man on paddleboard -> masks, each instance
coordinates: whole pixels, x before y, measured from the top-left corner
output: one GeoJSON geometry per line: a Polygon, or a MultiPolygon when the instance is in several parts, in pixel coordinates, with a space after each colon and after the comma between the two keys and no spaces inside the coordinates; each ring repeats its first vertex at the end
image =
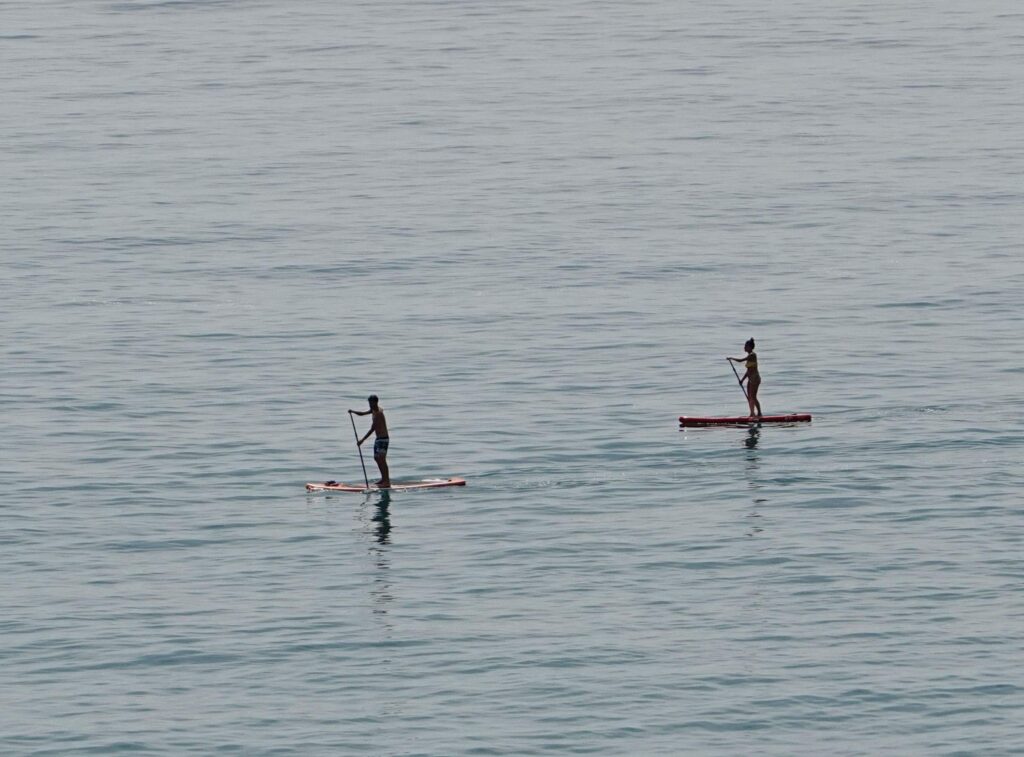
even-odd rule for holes
{"type": "Polygon", "coordinates": [[[387,488],[391,486],[388,467],[386,459],[389,445],[389,436],[385,416],[379,405],[379,399],[375,394],[368,397],[369,410],[365,411],[347,410],[351,414],[361,416],[372,415],[372,424],[370,430],[357,442],[360,446],[373,432],[376,436],[374,446],[373,455],[381,474],[381,479],[375,483],[380,488],[387,488]]]}

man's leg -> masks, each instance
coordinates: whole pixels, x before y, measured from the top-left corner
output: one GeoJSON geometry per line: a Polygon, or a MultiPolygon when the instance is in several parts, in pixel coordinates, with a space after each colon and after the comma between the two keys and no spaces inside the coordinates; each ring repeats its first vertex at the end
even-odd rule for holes
{"type": "Polygon", "coordinates": [[[381,474],[381,478],[378,484],[381,487],[389,487],[390,483],[389,470],[386,459],[386,454],[375,454],[374,459],[377,464],[381,474]]]}

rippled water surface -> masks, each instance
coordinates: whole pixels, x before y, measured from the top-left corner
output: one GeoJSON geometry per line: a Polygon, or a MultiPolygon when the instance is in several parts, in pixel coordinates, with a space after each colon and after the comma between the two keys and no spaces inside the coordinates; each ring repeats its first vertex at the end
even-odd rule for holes
{"type": "Polygon", "coordinates": [[[1024,748],[1024,569],[1022,364],[1024,16],[1014,2],[559,2],[20,1],[0,3],[0,209],[3,588],[0,592],[0,750],[5,754],[213,753],[322,755],[736,754],[1019,754],[1024,748]],[[391,427],[391,469],[397,478],[464,475],[465,489],[364,495],[306,495],[304,481],[363,478],[347,414],[377,392],[391,427]],[[812,425],[678,430],[678,414],[742,414],[746,405],[726,361],[751,334],[758,339],[765,412],[814,412],[812,425]]]}

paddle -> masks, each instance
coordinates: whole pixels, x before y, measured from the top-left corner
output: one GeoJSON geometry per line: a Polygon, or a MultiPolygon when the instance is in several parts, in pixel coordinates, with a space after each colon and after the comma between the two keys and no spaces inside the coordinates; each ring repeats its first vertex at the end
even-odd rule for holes
{"type": "Polygon", "coordinates": [[[370,489],[364,459],[361,450],[361,446],[359,443],[358,433],[355,426],[353,417],[350,411],[350,419],[355,437],[359,454],[361,464],[364,475],[364,480],[368,491],[370,489]]]}
{"type": "Polygon", "coordinates": [[[732,361],[728,360],[730,366],[734,374],[743,393],[745,398],[749,399],[746,389],[743,385],[741,379],[738,374],[732,361]]]}

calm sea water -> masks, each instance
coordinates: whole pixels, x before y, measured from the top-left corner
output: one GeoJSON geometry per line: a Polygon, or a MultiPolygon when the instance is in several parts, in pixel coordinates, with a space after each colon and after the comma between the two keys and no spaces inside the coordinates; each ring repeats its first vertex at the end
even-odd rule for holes
{"type": "Polygon", "coordinates": [[[1020,399],[1024,135],[1024,16],[1016,2],[635,2],[36,1],[0,2],[0,246],[2,349],[0,749],[4,754],[488,755],[1017,754],[1024,752],[1023,411],[1020,399]],[[304,481],[363,477],[346,412],[374,391],[389,415],[395,477],[465,475],[466,489],[383,495],[306,495],[304,481]],[[678,431],[678,414],[741,414],[746,406],[726,361],[750,335],[758,338],[765,412],[813,411],[810,426],[678,431]]]}

